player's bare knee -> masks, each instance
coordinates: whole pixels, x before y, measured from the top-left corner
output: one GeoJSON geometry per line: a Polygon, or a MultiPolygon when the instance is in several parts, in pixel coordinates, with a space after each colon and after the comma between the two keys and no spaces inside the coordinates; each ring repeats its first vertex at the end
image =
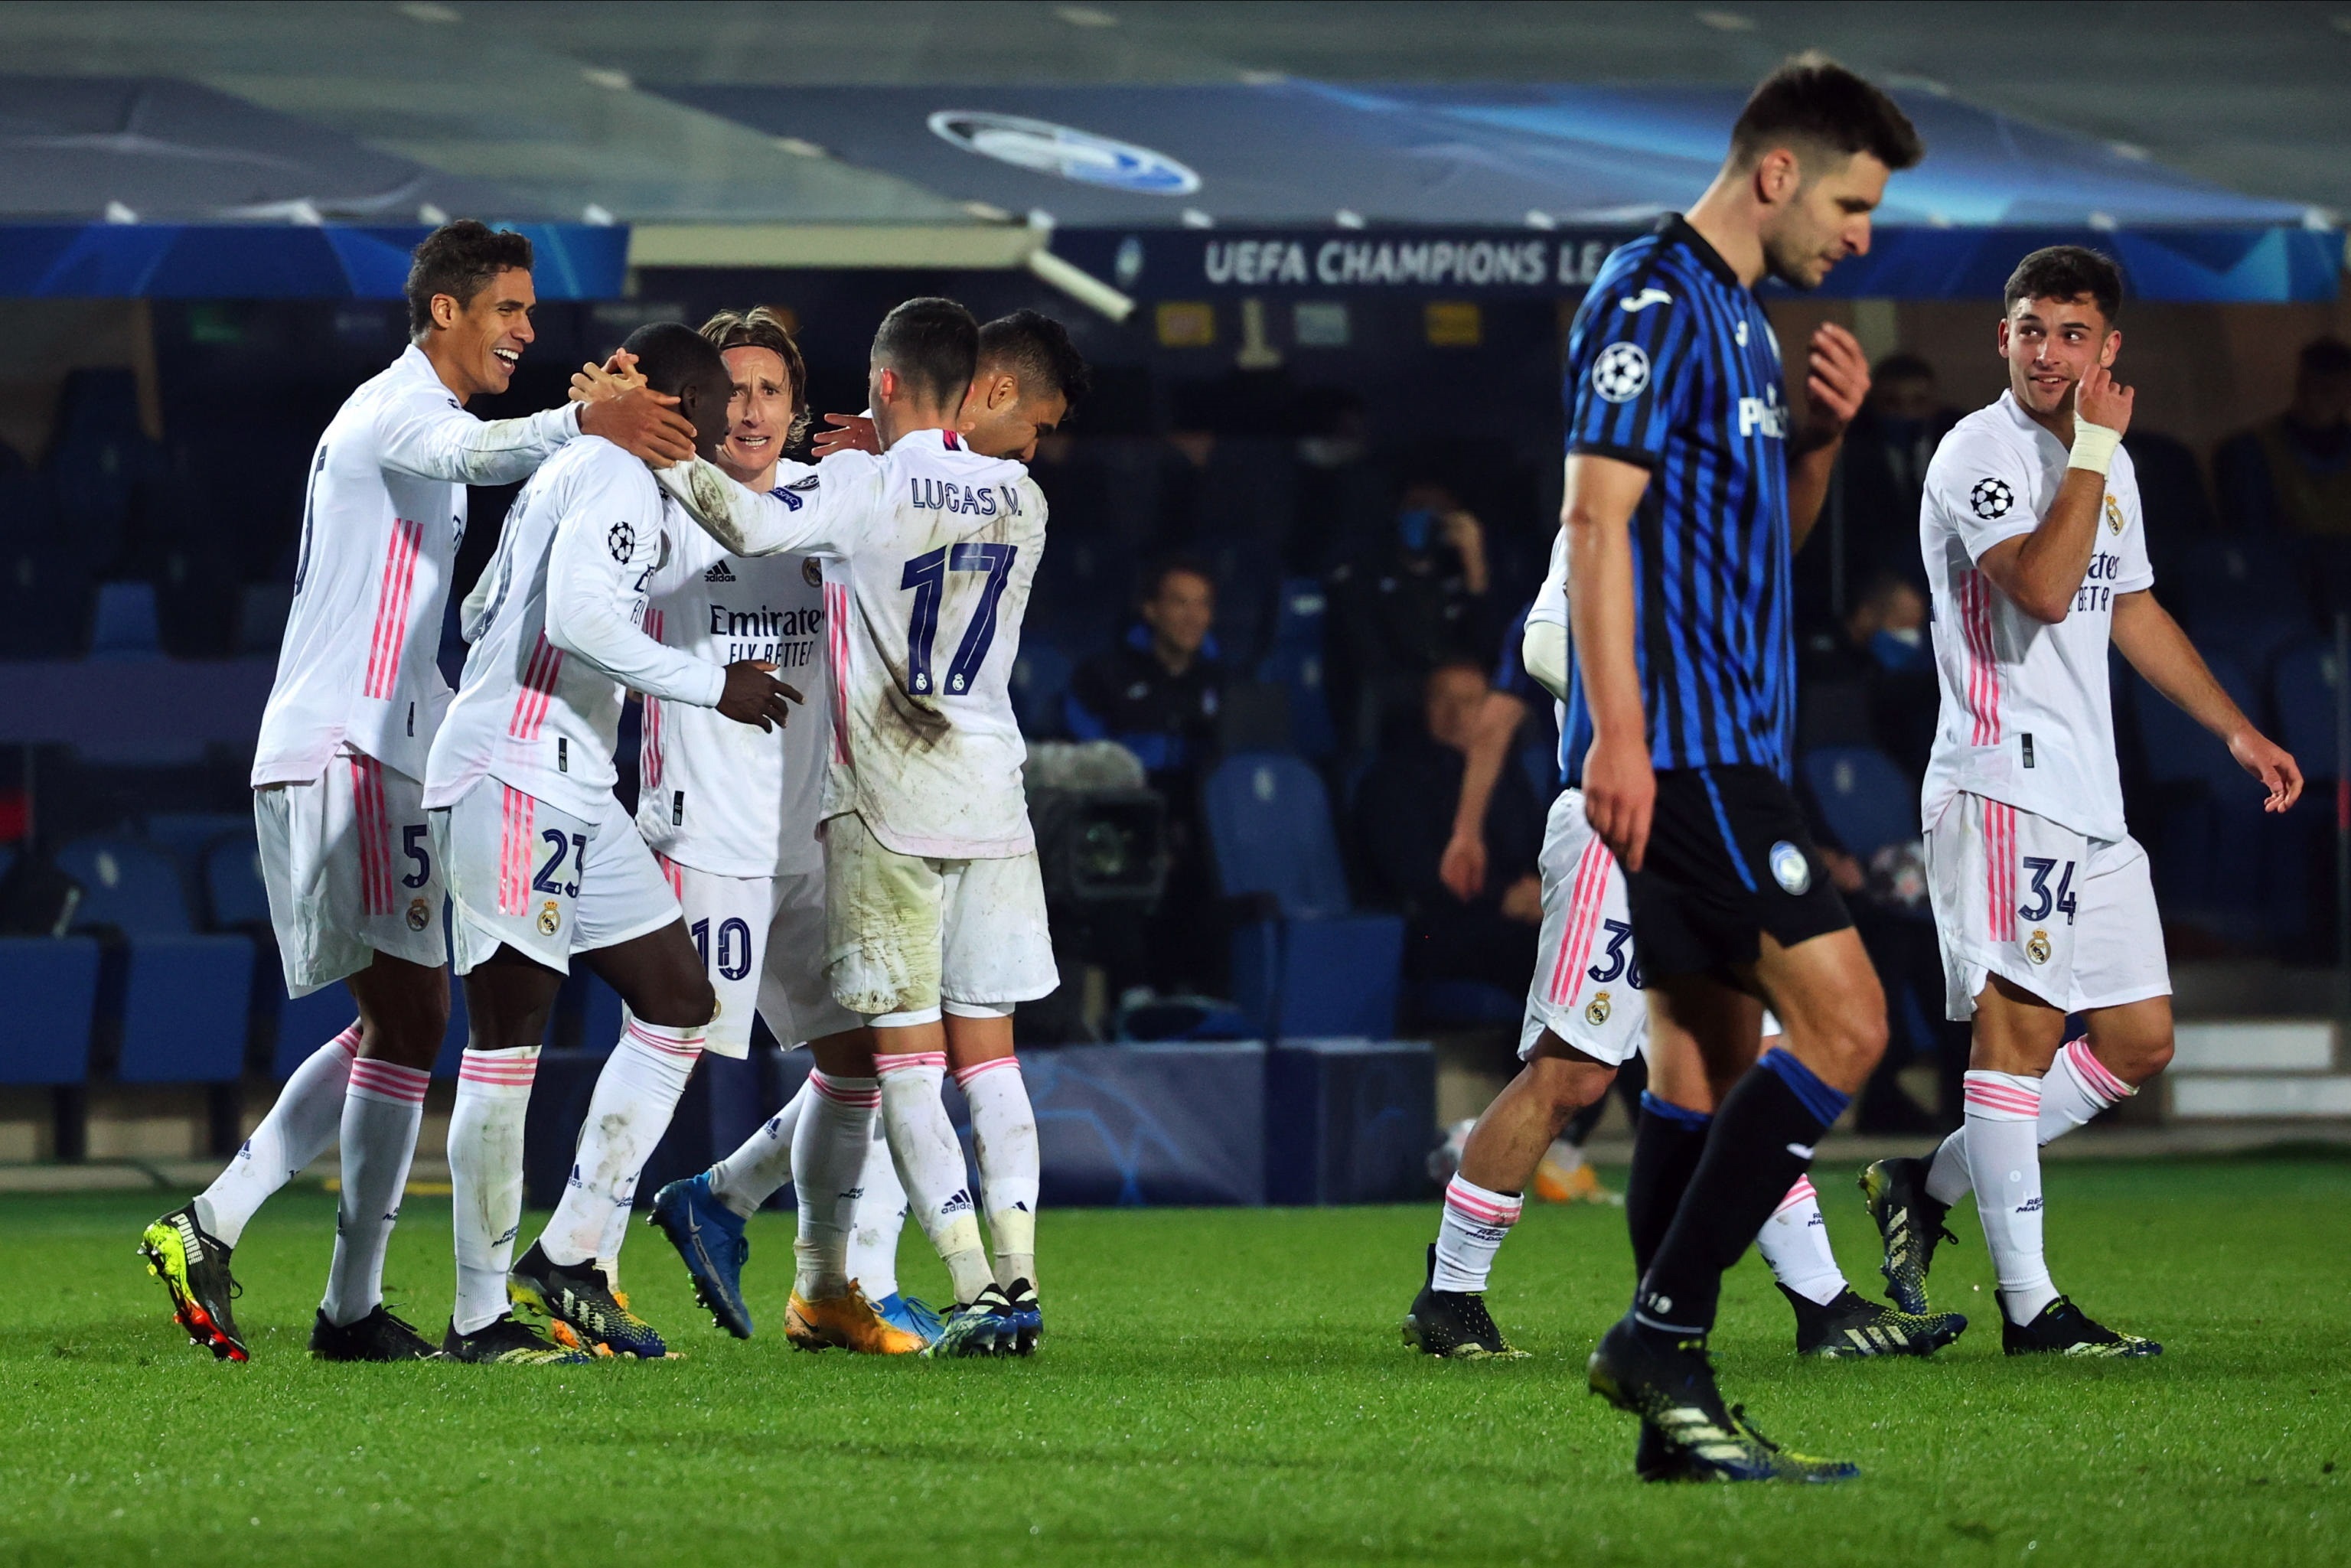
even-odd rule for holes
{"type": "Polygon", "coordinates": [[[647,994],[638,1002],[632,1004],[632,1010],[646,1023],[664,1028],[685,1029],[705,1026],[716,1017],[717,1007],[716,994],[706,977],[697,970],[690,970],[647,988],[647,994]]]}

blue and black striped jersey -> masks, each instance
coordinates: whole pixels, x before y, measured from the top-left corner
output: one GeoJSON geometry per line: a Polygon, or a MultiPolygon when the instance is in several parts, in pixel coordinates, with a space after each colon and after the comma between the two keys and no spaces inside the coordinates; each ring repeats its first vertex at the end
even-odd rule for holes
{"type": "MultiPolygon", "coordinates": [[[[1790,419],[1778,344],[1761,305],[1713,248],[1677,215],[1606,258],[1570,328],[1564,385],[1568,451],[1636,463],[1653,474],[1632,523],[1639,660],[1654,765],[1661,768],[1752,763],[1786,774],[1791,762],[1795,702],[1786,455],[1790,419]]],[[[1567,728],[1579,724],[1583,697],[1577,688],[1567,728]]]]}

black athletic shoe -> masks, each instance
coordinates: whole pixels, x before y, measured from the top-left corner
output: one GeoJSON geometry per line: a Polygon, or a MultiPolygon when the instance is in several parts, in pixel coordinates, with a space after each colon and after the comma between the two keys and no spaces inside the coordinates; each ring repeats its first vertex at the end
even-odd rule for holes
{"type": "Polygon", "coordinates": [[[2043,1309],[2030,1323],[2020,1326],[2009,1321],[2003,1308],[2003,1350],[2007,1355],[2041,1354],[2113,1358],[2154,1356],[2162,1354],[2161,1343],[2138,1336],[2116,1333],[2092,1320],[2067,1298],[2060,1295],[2043,1309]]]}
{"type": "Polygon", "coordinates": [[[1405,1343],[1429,1356],[1467,1360],[1526,1358],[1528,1354],[1510,1345],[1492,1320],[1479,1292],[1438,1291],[1433,1285],[1437,1252],[1433,1244],[1428,1248],[1424,1287],[1415,1299],[1400,1327],[1405,1343]]]}
{"type": "Polygon", "coordinates": [[[1899,1355],[1927,1356],[1956,1340],[1966,1329],[1968,1318],[1957,1313],[1912,1314],[1864,1298],[1848,1288],[1826,1304],[1818,1304],[1781,1285],[1796,1316],[1796,1352],[1801,1355],[1834,1359],[1899,1355]]]}
{"type": "Polygon", "coordinates": [[[139,1250],[152,1273],[163,1282],[171,1299],[174,1319],[197,1346],[210,1350],[218,1360],[244,1363],[249,1357],[232,1317],[232,1301],[242,1292],[230,1270],[232,1249],[201,1228],[193,1202],[162,1217],[145,1228],[139,1250]]]}
{"type": "Polygon", "coordinates": [[[1019,1315],[1003,1289],[991,1282],[970,1303],[957,1303],[947,1314],[941,1335],[919,1354],[931,1358],[965,1358],[1017,1354],[1020,1326],[1019,1315]]]}
{"type": "Polygon", "coordinates": [[[660,1334],[616,1297],[601,1270],[590,1260],[570,1267],[554,1265],[538,1241],[509,1268],[507,1294],[512,1301],[551,1320],[553,1336],[564,1343],[567,1329],[587,1348],[601,1347],[614,1354],[646,1359],[662,1359],[668,1353],[660,1334]]]}
{"type": "Polygon", "coordinates": [[[508,1313],[503,1314],[483,1329],[462,1334],[451,1322],[440,1354],[446,1359],[474,1364],[523,1365],[566,1365],[591,1364],[597,1356],[589,1351],[556,1344],[508,1313]]]}
{"type": "Polygon", "coordinates": [[[1037,1291],[1031,1282],[1025,1279],[1016,1279],[1006,1290],[1006,1297],[1019,1323],[1013,1344],[1000,1353],[1025,1357],[1033,1354],[1041,1337],[1042,1325],[1041,1308],[1037,1291]]]}
{"type": "Polygon", "coordinates": [[[1925,1314],[1928,1312],[1926,1281],[1938,1240],[1958,1240],[1944,1224],[1949,1207],[1928,1196],[1925,1187],[1929,1162],[1913,1157],[1876,1161],[1863,1171],[1858,1181],[1870,1214],[1880,1233],[1885,1255],[1880,1270],[1886,1281],[1888,1299],[1907,1314],[1925,1314]]]}
{"type": "Polygon", "coordinates": [[[1693,1464],[1687,1453],[1671,1443],[1656,1425],[1645,1418],[1641,1423],[1635,1460],[1637,1478],[1646,1482],[1667,1483],[1704,1480],[1711,1479],[1693,1464]]]}
{"type": "Polygon", "coordinates": [[[395,1362],[436,1358],[441,1353],[380,1302],[370,1313],[348,1325],[333,1325],[321,1309],[316,1319],[308,1348],[314,1358],[335,1362],[395,1362]]]}
{"type": "Polygon", "coordinates": [[[1789,1480],[1813,1482],[1849,1479],[1860,1474],[1856,1466],[1795,1454],[1769,1440],[1744,1418],[1743,1408],[1727,1411],[1716,1386],[1703,1336],[1677,1337],[1643,1328],[1629,1313],[1608,1331],[1589,1358],[1588,1377],[1592,1391],[1656,1428],[1656,1439],[1646,1438],[1635,1463],[1646,1457],[1662,1472],[1671,1453],[1681,1455],[1688,1479],[1728,1481],[1789,1480]]]}

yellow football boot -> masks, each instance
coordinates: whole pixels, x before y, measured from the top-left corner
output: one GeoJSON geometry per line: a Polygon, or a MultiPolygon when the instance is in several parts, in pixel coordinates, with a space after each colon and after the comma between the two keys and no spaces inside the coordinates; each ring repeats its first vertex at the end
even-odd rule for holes
{"type": "Polygon", "coordinates": [[[880,1317],[853,1281],[843,1294],[808,1301],[795,1291],[789,1299],[785,1327],[786,1337],[797,1348],[814,1352],[838,1346],[858,1354],[893,1355],[921,1354],[927,1344],[922,1336],[897,1327],[880,1317]]]}
{"type": "Polygon", "coordinates": [[[1543,1202],[1606,1205],[1622,1203],[1619,1196],[1604,1186],[1589,1163],[1580,1163],[1569,1169],[1548,1154],[1538,1166],[1534,1185],[1535,1196],[1543,1202]]]}

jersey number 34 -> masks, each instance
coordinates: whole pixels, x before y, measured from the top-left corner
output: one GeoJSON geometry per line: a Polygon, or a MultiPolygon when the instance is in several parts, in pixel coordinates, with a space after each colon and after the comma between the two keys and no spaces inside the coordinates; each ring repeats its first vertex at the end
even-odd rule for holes
{"type": "Polygon", "coordinates": [[[1003,543],[960,543],[940,548],[906,561],[902,573],[901,589],[914,593],[908,635],[907,693],[913,696],[967,695],[988,651],[996,631],[998,607],[1019,547],[1003,543]],[[935,684],[932,668],[940,610],[950,571],[987,574],[968,626],[947,670],[943,689],[935,684]]]}

